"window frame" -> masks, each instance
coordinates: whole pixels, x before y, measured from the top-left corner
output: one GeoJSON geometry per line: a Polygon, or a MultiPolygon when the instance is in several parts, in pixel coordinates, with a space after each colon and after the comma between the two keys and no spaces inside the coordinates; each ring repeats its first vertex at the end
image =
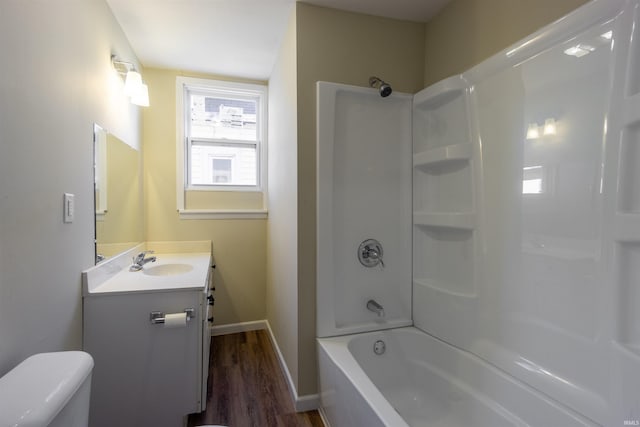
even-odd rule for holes
{"type": "Polygon", "coordinates": [[[177,209],[182,214],[202,213],[202,210],[186,210],[185,203],[187,191],[236,192],[260,192],[263,196],[263,209],[237,210],[232,209],[218,210],[206,210],[208,214],[220,212],[248,217],[262,214],[266,215],[267,185],[267,102],[268,90],[266,85],[235,82],[176,76],[176,171],[177,209]],[[256,141],[231,140],[225,139],[191,138],[187,134],[189,119],[188,91],[211,94],[212,96],[227,97],[238,99],[256,100],[256,141]],[[246,146],[256,144],[256,185],[192,185],[190,181],[191,153],[190,147],[193,142],[246,146]]]}

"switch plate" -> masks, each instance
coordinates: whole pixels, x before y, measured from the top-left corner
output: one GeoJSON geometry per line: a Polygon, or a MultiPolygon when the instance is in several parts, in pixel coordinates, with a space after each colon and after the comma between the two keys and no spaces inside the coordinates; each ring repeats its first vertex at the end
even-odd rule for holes
{"type": "Polygon", "coordinates": [[[74,194],[68,193],[64,193],[63,212],[63,223],[72,223],[74,219],[75,206],[74,205],[74,194]]]}

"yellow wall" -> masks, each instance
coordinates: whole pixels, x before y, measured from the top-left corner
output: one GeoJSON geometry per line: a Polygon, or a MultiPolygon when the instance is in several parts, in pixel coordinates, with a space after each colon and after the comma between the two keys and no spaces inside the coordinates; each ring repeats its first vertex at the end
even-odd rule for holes
{"type": "Polygon", "coordinates": [[[244,191],[240,192],[230,191],[187,191],[185,199],[185,209],[212,209],[216,208],[223,209],[244,209],[251,210],[256,209],[260,210],[263,209],[263,193],[259,192],[250,192],[244,191]]]}
{"type": "Polygon", "coordinates": [[[319,80],[363,86],[367,86],[369,76],[375,75],[389,82],[395,91],[413,93],[423,88],[424,46],[424,24],[376,17],[297,3],[297,29],[298,149],[298,272],[299,376],[298,393],[302,395],[316,393],[315,305],[316,253],[316,112],[315,82],[319,80]]]}
{"type": "Polygon", "coordinates": [[[530,34],[565,15],[589,0],[453,0],[435,17],[425,25],[425,64],[424,87],[428,86],[444,78],[461,73],[530,34]]]}
{"type": "MultiPolygon", "coordinates": [[[[265,319],[266,267],[266,220],[180,220],[177,213],[176,190],[176,76],[183,76],[223,80],[223,77],[184,73],[179,71],[148,68],[143,71],[144,80],[149,86],[150,106],[143,111],[144,192],[146,219],[146,241],[176,240],[212,240],[214,257],[217,267],[214,277],[216,288],[215,325],[265,319]]],[[[228,208],[228,206],[209,206],[209,208],[228,208]]]]}
{"type": "Polygon", "coordinates": [[[298,384],[298,296],[297,215],[297,106],[295,9],[290,16],[285,34],[269,82],[269,143],[268,186],[269,210],[267,250],[267,298],[266,302],[267,318],[295,386],[298,384]]]}

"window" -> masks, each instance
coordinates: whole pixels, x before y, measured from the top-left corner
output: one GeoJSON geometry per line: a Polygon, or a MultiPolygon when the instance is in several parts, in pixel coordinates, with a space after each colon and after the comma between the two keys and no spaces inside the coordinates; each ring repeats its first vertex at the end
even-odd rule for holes
{"type": "Polygon", "coordinates": [[[261,185],[260,173],[261,167],[260,161],[262,137],[261,126],[262,118],[262,101],[264,90],[256,91],[254,85],[233,84],[211,81],[208,85],[192,84],[183,81],[184,128],[186,147],[186,188],[207,187],[212,190],[259,190],[261,185]]]}
{"type": "Polygon", "coordinates": [[[186,200],[190,191],[208,191],[213,192],[226,191],[264,193],[266,181],[266,86],[259,85],[177,77],[178,145],[177,149],[178,183],[178,210],[189,211],[186,200]]]}

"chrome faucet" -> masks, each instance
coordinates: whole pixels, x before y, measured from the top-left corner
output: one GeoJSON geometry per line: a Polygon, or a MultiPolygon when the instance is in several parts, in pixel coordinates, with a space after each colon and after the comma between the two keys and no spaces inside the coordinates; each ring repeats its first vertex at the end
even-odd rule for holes
{"type": "Polygon", "coordinates": [[[153,249],[148,251],[144,251],[140,253],[132,259],[132,264],[129,270],[132,271],[140,271],[146,263],[151,262],[156,262],[156,256],[146,257],[147,253],[154,253],[153,249]]]}
{"type": "Polygon", "coordinates": [[[375,313],[380,317],[384,317],[385,315],[383,307],[378,303],[374,300],[369,300],[366,305],[367,309],[375,313]]]}

